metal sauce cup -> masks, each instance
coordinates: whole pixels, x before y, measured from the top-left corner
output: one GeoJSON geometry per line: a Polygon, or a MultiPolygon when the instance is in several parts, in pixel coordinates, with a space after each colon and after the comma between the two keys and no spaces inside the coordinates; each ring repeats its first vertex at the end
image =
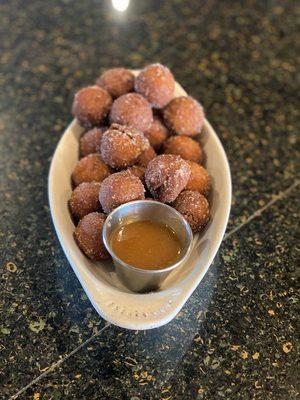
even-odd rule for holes
{"type": "Polygon", "coordinates": [[[120,206],[111,212],[108,216],[103,227],[103,241],[108,251],[111,255],[115,266],[116,272],[121,281],[130,289],[135,292],[148,292],[158,289],[163,281],[171,271],[182,266],[187,259],[191,251],[192,245],[193,235],[189,225],[180,213],[173,208],[165,204],[156,201],[148,200],[141,200],[127,203],[120,206]],[[116,256],[110,245],[111,233],[118,227],[139,220],[148,220],[157,221],[165,224],[175,231],[182,243],[182,256],[176,263],[163,269],[151,270],[147,270],[135,267],[124,262],[116,256]]]}

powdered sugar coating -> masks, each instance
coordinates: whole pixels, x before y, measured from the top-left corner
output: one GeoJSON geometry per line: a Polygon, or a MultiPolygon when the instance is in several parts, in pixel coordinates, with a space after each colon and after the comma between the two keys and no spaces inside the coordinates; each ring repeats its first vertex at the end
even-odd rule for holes
{"type": "Polygon", "coordinates": [[[185,190],[179,195],[173,204],[174,208],[179,212],[180,212],[190,225],[191,229],[196,233],[201,231],[209,221],[210,215],[209,208],[209,204],[206,198],[198,192],[196,191],[185,190]]]}
{"type": "Polygon", "coordinates": [[[74,233],[74,237],[78,246],[85,254],[89,259],[96,261],[100,261],[109,258],[110,256],[105,247],[103,242],[102,235],[102,231],[104,222],[106,218],[104,214],[97,212],[93,212],[83,217],[75,229],[74,233]]]}
{"type": "Polygon", "coordinates": [[[120,125],[118,124],[112,124],[110,128],[104,133],[101,142],[100,150],[103,161],[113,168],[121,169],[133,165],[137,161],[139,156],[150,147],[149,142],[142,132],[134,128],[120,125]]]}
{"type": "Polygon", "coordinates": [[[98,182],[102,182],[111,172],[110,168],[103,161],[99,154],[90,154],[77,162],[73,171],[72,175],[72,179],[75,186],[77,186],[83,182],[91,182],[93,181],[98,182]]]}
{"type": "Polygon", "coordinates": [[[162,108],[168,104],[171,100],[173,96],[175,87],[175,81],[173,75],[167,67],[157,63],[146,66],[135,79],[134,88],[135,86],[135,91],[139,93],[145,97],[154,108],[162,108]]]}
{"type": "Polygon", "coordinates": [[[148,163],[157,156],[157,155],[152,146],[149,146],[148,149],[144,150],[139,157],[137,161],[137,164],[138,166],[147,167],[148,163]]]}
{"type": "Polygon", "coordinates": [[[170,134],[168,130],[161,120],[158,116],[154,116],[153,121],[149,128],[149,129],[144,132],[145,136],[147,137],[149,141],[151,146],[156,150],[160,148],[165,140],[167,139],[170,134]]]}
{"type": "Polygon", "coordinates": [[[96,126],[101,124],[106,116],[110,110],[112,103],[112,98],[106,90],[95,85],[84,88],[78,91],[75,95],[72,107],[72,112],[82,126],[89,128],[96,126]]]}
{"type": "Polygon", "coordinates": [[[119,98],[114,101],[109,115],[110,123],[116,123],[133,127],[143,132],[147,130],[150,126],[153,120],[153,115],[151,107],[147,100],[144,97],[137,93],[129,93],[119,97],[119,98]]]}
{"type": "Polygon", "coordinates": [[[111,68],[102,73],[96,82],[96,84],[106,89],[113,98],[117,98],[121,96],[134,90],[134,77],[133,73],[129,70],[125,68],[111,68]]]}
{"type": "Polygon", "coordinates": [[[187,136],[172,136],[165,142],[164,147],[164,154],[173,154],[180,155],[183,159],[192,161],[196,162],[200,162],[202,158],[202,150],[198,142],[187,136]]]}
{"type": "Polygon", "coordinates": [[[99,200],[99,195],[101,184],[98,182],[83,182],[78,186],[74,189],[71,195],[70,202],[69,201],[71,211],[74,217],[79,219],[92,212],[101,211],[101,206],[99,200]]]}
{"type": "Polygon", "coordinates": [[[111,175],[103,181],[101,187],[100,191],[99,196],[100,203],[105,213],[108,213],[120,205],[131,201],[138,200],[142,200],[146,197],[144,196],[145,190],[143,184],[139,178],[128,171],[121,171],[111,175]]]}
{"type": "Polygon", "coordinates": [[[182,135],[193,136],[197,135],[201,132],[204,122],[204,112],[202,107],[196,100],[189,96],[181,96],[173,99],[166,107],[163,114],[165,123],[170,130],[177,134],[182,135]]]}
{"type": "Polygon", "coordinates": [[[169,203],[174,201],[180,193],[186,186],[190,176],[190,168],[188,163],[179,156],[166,154],[158,156],[149,162],[145,172],[145,180],[147,186],[154,198],[164,203],[169,203]]]}
{"type": "Polygon", "coordinates": [[[205,196],[207,196],[210,190],[211,184],[211,180],[205,168],[198,164],[192,161],[188,161],[191,169],[191,174],[188,183],[186,187],[187,190],[197,191],[201,194],[205,196]]]}
{"type": "Polygon", "coordinates": [[[103,134],[107,129],[106,127],[102,127],[96,128],[96,127],[92,129],[87,131],[80,139],[79,148],[80,146],[80,152],[81,158],[90,154],[97,153],[99,150],[103,134]]]}

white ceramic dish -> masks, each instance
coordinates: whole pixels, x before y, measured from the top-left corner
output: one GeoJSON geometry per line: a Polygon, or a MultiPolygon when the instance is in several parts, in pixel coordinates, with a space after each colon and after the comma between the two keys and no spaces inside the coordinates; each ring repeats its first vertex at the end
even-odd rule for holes
{"type": "MultiPolygon", "coordinates": [[[[194,238],[193,249],[190,258],[184,267],[171,273],[164,282],[160,291],[146,294],[138,294],[131,292],[122,285],[117,277],[111,262],[93,263],[84,256],[77,246],[73,238],[74,225],[69,212],[68,203],[71,193],[70,175],[78,159],[78,139],[83,130],[75,120],[67,128],[58,144],[51,163],[48,187],[50,208],[53,221],[59,240],[67,258],[95,309],[106,320],[121,327],[138,330],[155,328],[167,323],[175,317],[201,281],[213,260],[218,250],[225,232],[230,211],[231,199],[231,179],[229,166],[226,155],[219,139],[209,122],[205,121],[204,131],[201,137],[201,143],[207,156],[206,167],[212,178],[212,191],[210,201],[212,218],[204,232],[194,238]]],[[[174,97],[187,94],[177,82],[174,97]]]]}

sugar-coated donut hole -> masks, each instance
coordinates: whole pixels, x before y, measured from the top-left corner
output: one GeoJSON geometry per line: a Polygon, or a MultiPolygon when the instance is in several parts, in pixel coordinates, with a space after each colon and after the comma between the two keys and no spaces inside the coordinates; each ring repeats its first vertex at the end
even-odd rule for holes
{"type": "Polygon", "coordinates": [[[164,203],[169,203],[174,201],[182,190],[186,187],[190,174],[190,167],[187,161],[183,160],[180,156],[168,154],[164,154],[156,157],[149,162],[145,172],[145,179],[147,187],[154,198],[164,203]]]}
{"type": "Polygon", "coordinates": [[[145,191],[144,187],[140,179],[129,171],[121,171],[111,175],[102,182],[99,194],[100,203],[105,213],[108,213],[120,205],[126,203],[130,201],[138,200],[142,200],[146,197],[144,195],[145,191]]]}
{"type": "Polygon", "coordinates": [[[110,258],[110,256],[105,247],[102,238],[102,231],[104,222],[106,218],[104,214],[97,212],[93,212],[83,217],[79,222],[74,232],[74,237],[78,246],[84,253],[87,257],[94,261],[99,261],[110,258]]]}
{"type": "Polygon", "coordinates": [[[173,154],[180,155],[183,159],[193,161],[199,163],[202,159],[202,150],[198,142],[187,136],[172,136],[165,142],[164,147],[164,154],[173,154]]]}
{"type": "Polygon", "coordinates": [[[169,137],[170,133],[166,126],[163,124],[162,119],[158,116],[154,116],[153,121],[149,128],[144,133],[145,135],[148,139],[150,144],[155,150],[159,150],[167,138],[169,137]]]}
{"type": "Polygon", "coordinates": [[[188,161],[191,169],[191,174],[188,183],[186,187],[187,190],[197,191],[201,194],[207,197],[209,193],[211,185],[211,180],[209,175],[204,167],[192,161],[188,161]]]}
{"type": "Polygon", "coordinates": [[[134,74],[129,70],[125,68],[112,68],[103,72],[97,80],[96,84],[103,88],[107,90],[108,92],[113,98],[117,98],[121,96],[134,90],[134,74]]]}
{"type": "Polygon", "coordinates": [[[109,112],[112,104],[112,99],[108,92],[104,89],[95,85],[84,88],[80,90],[75,94],[73,103],[72,108],[72,112],[82,126],[89,128],[100,125],[102,123],[109,112]]]}
{"type": "Polygon", "coordinates": [[[152,106],[152,107],[160,109],[167,105],[171,100],[173,96],[175,87],[175,81],[172,73],[167,67],[157,63],[146,66],[138,75],[135,79],[135,90],[146,98],[152,106]]]}
{"type": "Polygon", "coordinates": [[[83,157],[88,155],[91,154],[99,152],[101,141],[103,134],[107,129],[107,127],[96,127],[84,133],[82,137],[81,136],[79,144],[80,150],[80,156],[83,157]]]}
{"type": "Polygon", "coordinates": [[[149,142],[142,132],[132,127],[129,127],[117,124],[112,124],[110,128],[103,134],[101,141],[100,151],[103,161],[113,168],[122,169],[135,164],[144,151],[149,150],[149,142]]]}
{"type": "Polygon", "coordinates": [[[99,182],[103,181],[111,172],[110,167],[104,163],[100,155],[98,154],[89,154],[89,155],[79,160],[75,166],[72,175],[72,180],[75,186],[77,186],[83,182],[93,182],[91,181],[99,182]]]}
{"type": "Polygon", "coordinates": [[[144,97],[137,93],[129,93],[119,97],[119,98],[114,101],[110,112],[109,117],[110,123],[117,123],[121,125],[131,126],[143,132],[147,130],[150,126],[153,120],[153,115],[151,107],[147,100],[144,97]]]}
{"type": "Polygon", "coordinates": [[[176,210],[181,213],[190,225],[191,229],[196,233],[201,231],[209,221],[210,214],[209,213],[209,204],[207,200],[203,195],[196,191],[184,190],[177,198],[174,202],[173,205],[176,210]]]}
{"type": "Polygon", "coordinates": [[[204,123],[204,114],[202,106],[196,100],[189,96],[182,96],[173,99],[165,108],[163,112],[164,120],[165,124],[170,130],[176,134],[180,135],[195,136],[201,133],[202,128],[204,123]]]}
{"type": "Polygon", "coordinates": [[[71,195],[69,203],[71,212],[75,218],[79,219],[92,212],[101,211],[101,206],[99,200],[99,195],[101,184],[98,182],[83,182],[74,189],[71,195]]]}

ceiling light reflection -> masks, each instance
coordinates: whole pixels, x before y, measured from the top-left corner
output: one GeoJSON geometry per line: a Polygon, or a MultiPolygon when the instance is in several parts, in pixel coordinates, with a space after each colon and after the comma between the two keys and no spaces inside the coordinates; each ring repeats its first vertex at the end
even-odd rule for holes
{"type": "Polygon", "coordinates": [[[113,8],[117,10],[118,11],[123,12],[128,8],[130,1],[131,0],[112,0],[112,4],[113,8]]]}

